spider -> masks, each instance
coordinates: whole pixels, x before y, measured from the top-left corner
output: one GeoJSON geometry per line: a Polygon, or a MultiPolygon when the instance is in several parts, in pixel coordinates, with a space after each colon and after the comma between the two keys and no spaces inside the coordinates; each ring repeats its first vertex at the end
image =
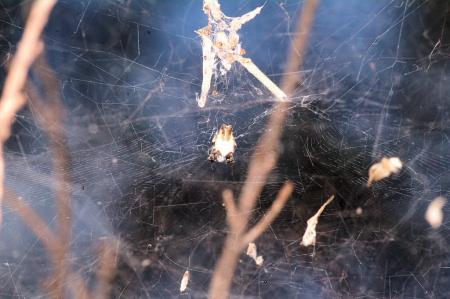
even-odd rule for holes
{"type": "Polygon", "coordinates": [[[212,162],[226,162],[227,164],[234,163],[234,158],[233,158],[235,150],[237,146],[233,133],[233,127],[230,125],[222,124],[218,131],[216,132],[212,141],[212,147],[209,153],[208,159],[212,162]]]}

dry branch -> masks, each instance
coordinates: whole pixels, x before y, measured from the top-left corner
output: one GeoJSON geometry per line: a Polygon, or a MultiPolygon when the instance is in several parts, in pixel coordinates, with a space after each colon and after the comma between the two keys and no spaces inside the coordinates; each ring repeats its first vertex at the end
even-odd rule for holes
{"type": "Polygon", "coordinates": [[[0,225],[2,221],[2,214],[1,207],[4,190],[4,186],[5,166],[3,150],[4,144],[11,134],[11,127],[14,121],[16,113],[26,104],[26,98],[24,91],[29,71],[35,59],[42,53],[44,46],[41,37],[43,31],[52,10],[57,1],[55,0],[38,0],[34,2],[27,20],[23,35],[18,45],[17,51],[12,59],[3,89],[0,101],[0,225]]]}
{"type": "MultiPolygon", "coordinates": [[[[93,298],[80,274],[70,273],[69,259],[72,221],[72,215],[69,172],[70,160],[69,150],[66,144],[63,123],[64,111],[59,90],[59,82],[43,56],[44,46],[41,36],[53,8],[57,0],[36,0],[32,6],[26,24],[23,35],[18,45],[18,49],[10,64],[0,100],[0,224],[2,220],[2,198],[20,216],[27,225],[46,247],[53,264],[54,276],[47,282],[47,291],[52,298],[65,298],[67,294],[65,288],[68,284],[75,298],[93,298]],[[50,145],[54,175],[58,233],[53,232],[44,221],[21,197],[17,196],[11,191],[4,188],[5,167],[3,153],[4,144],[11,134],[11,127],[14,121],[16,113],[26,104],[27,98],[26,92],[30,96],[38,119],[47,134],[50,145]],[[43,86],[36,86],[27,82],[28,74],[35,60],[38,62],[35,69],[38,78],[43,86]],[[43,87],[44,95],[39,92],[39,87],[43,87]],[[45,104],[42,98],[46,99],[45,104]]],[[[97,273],[97,280],[96,297],[103,299],[109,297],[111,282],[115,273],[118,250],[118,242],[112,241],[102,243],[100,255],[100,263],[97,273]]]]}
{"type": "Polygon", "coordinates": [[[33,107],[36,111],[37,119],[47,134],[52,156],[54,183],[56,202],[56,215],[58,227],[58,238],[61,244],[57,251],[53,253],[52,258],[54,268],[55,276],[51,285],[55,291],[52,293],[55,298],[61,298],[65,295],[64,286],[67,279],[68,269],[68,259],[70,251],[71,232],[72,222],[72,215],[70,185],[71,180],[69,172],[70,164],[70,157],[64,132],[64,124],[63,120],[65,112],[59,91],[59,83],[55,75],[48,65],[46,60],[43,55],[39,55],[36,62],[35,72],[43,85],[45,93],[43,95],[38,91],[38,87],[31,83],[27,84],[27,90],[33,107]]]}
{"type": "MultiPolygon", "coordinates": [[[[25,223],[39,239],[46,248],[50,256],[55,256],[55,253],[61,251],[62,245],[60,241],[54,233],[43,220],[26,201],[12,191],[6,188],[4,194],[4,198],[5,202],[14,212],[18,214],[25,223]]],[[[90,296],[82,277],[78,274],[73,273],[68,275],[70,280],[72,283],[68,284],[73,293],[76,298],[90,298],[90,296]]],[[[48,292],[53,292],[54,286],[50,284],[48,292]]]]}
{"type": "MultiPolygon", "coordinates": [[[[248,222],[258,198],[261,193],[269,174],[275,166],[279,155],[279,141],[282,131],[288,105],[287,101],[277,103],[267,125],[265,132],[258,142],[257,147],[251,159],[246,180],[240,194],[237,208],[229,192],[224,192],[224,199],[227,208],[233,208],[226,211],[228,215],[231,212],[236,212],[237,216],[227,215],[231,230],[225,241],[222,254],[217,263],[214,271],[209,291],[209,299],[228,298],[232,280],[239,257],[249,240],[256,239],[262,233],[261,229],[266,229],[268,220],[273,221],[272,216],[268,219],[264,217],[254,228],[249,231],[250,235],[245,234],[248,222]]],[[[302,78],[297,75],[302,65],[307,44],[318,3],[318,0],[306,0],[298,23],[295,37],[288,55],[287,68],[281,85],[284,92],[289,98],[302,78]]],[[[277,199],[271,209],[275,212],[283,206],[286,200],[284,196],[291,193],[293,188],[291,183],[284,186],[277,199]],[[282,204],[280,208],[277,204],[282,204]]]]}
{"type": "Polygon", "coordinates": [[[29,204],[20,197],[15,194],[9,189],[5,188],[4,193],[4,200],[6,204],[10,206],[10,208],[22,218],[25,223],[41,241],[49,252],[55,252],[61,245],[59,240],[45,222],[33,209],[29,204]]]}
{"type": "Polygon", "coordinates": [[[96,277],[97,279],[97,285],[95,295],[95,299],[105,299],[109,298],[111,290],[112,282],[115,276],[117,267],[117,260],[119,244],[117,240],[109,240],[103,241],[100,245],[100,263],[97,269],[96,277]]]}

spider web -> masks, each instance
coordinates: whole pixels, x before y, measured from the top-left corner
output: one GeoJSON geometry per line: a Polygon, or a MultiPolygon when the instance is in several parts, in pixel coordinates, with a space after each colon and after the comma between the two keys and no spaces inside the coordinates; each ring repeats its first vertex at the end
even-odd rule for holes
{"type": "MultiPolygon", "coordinates": [[[[296,184],[295,193],[277,220],[256,243],[265,263],[259,268],[243,253],[234,280],[232,294],[238,298],[409,298],[448,297],[450,278],[448,208],[444,207],[444,224],[437,230],[432,230],[423,218],[428,202],[438,196],[449,197],[449,94],[448,73],[449,42],[446,1],[398,0],[367,1],[349,0],[333,1],[323,0],[316,17],[302,78],[292,103],[281,144],[282,155],[259,200],[254,221],[268,208],[283,182],[288,178],[296,184]],[[386,156],[401,158],[405,165],[401,173],[366,188],[367,172],[370,165],[386,156]],[[330,194],[337,195],[318,221],[316,246],[305,248],[299,245],[306,223],[330,194]]],[[[92,279],[98,264],[95,242],[107,236],[115,236],[122,241],[117,276],[113,285],[113,298],[201,298],[206,296],[209,282],[227,230],[220,192],[226,187],[238,192],[244,181],[249,158],[271,112],[274,96],[240,66],[235,66],[223,77],[216,77],[206,107],[199,110],[194,95],[200,91],[202,67],[200,38],[193,31],[206,25],[207,19],[202,10],[202,1],[100,0],[66,1],[60,0],[45,31],[49,62],[58,75],[67,112],[65,128],[72,157],[74,220],[71,265],[87,279],[92,279]],[[237,143],[236,162],[231,166],[206,161],[214,132],[223,123],[233,125],[237,143]],[[179,284],[186,269],[191,273],[187,292],[180,295],[179,284]]],[[[7,185],[28,202],[53,226],[55,216],[50,152],[43,131],[35,121],[33,106],[29,106],[18,115],[13,134],[7,145],[7,185]]],[[[249,57],[276,83],[282,78],[288,48],[302,3],[290,1],[222,1],[223,12],[236,17],[264,3],[262,13],[240,30],[241,42],[249,57]]],[[[6,208],[4,224],[0,233],[0,297],[43,298],[42,279],[52,270],[45,249],[14,213],[6,208]]],[[[0,46],[3,66],[14,51],[23,29],[23,10],[27,4],[2,0],[0,46]]]]}

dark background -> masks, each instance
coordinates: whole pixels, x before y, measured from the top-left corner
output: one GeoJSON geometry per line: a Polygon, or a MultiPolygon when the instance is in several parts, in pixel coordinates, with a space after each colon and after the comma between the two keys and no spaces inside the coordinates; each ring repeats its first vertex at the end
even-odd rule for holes
{"type": "MultiPolygon", "coordinates": [[[[279,188],[287,178],[295,183],[295,193],[275,223],[255,242],[265,261],[261,268],[243,253],[234,280],[232,295],[242,298],[450,298],[449,209],[444,207],[444,224],[433,231],[424,219],[425,208],[434,197],[449,195],[449,132],[449,1],[323,0],[317,13],[300,84],[290,109],[282,141],[282,155],[257,205],[254,222],[269,207],[279,188]],[[366,188],[368,167],[385,156],[398,156],[405,163],[401,173],[366,188]],[[307,222],[331,193],[337,195],[320,219],[316,246],[306,248],[298,246],[307,222]],[[356,215],[356,208],[362,208],[363,214],[356,215]]],[[[226,187],[238,193],[244,181],[249,158],[271,112],[272,95],[239,65],[214,82],[219,96],[210,97],[205,109],[197,108],[195,95],[200,92],[202,61],[200,39],[193,31],[207,24],[201,1],[90,0],[76,1],[60,0],[54,11],[45,34],[48,60],[58,76],[64,101],[68,111],[65,127],[71,150],[75,222],[71,261],[73,268],[91,281],[98,263],[95,247],[96,241],[105,236],[115,236],[122,241],[117,276],[113,285],[113,298],[201,298],[206,296],[214,265],[220,253],[227,228],[220,193],[226,187]],[[222,123],[232,123],[237,139],[236,163],[231,166],[208,163],[207,154],[213,134],[222,123]],[[187,269],[191,272],[188,292],[179,294],[180,278],[187,269]],[[148,258],[150,265],[141,264],[148,258]]],[[[36,124],[32,108],[25,108],[17,118],[13,135],[7,143],[7,185],[24,198],[52,225],[54,218],[50,152],[43,130],[36,124]]],[[[266,2],[261,14],[241,29],[241,40],[249,58],[276,82],[280,81],[301,1],[221,1],[226,15],[239,16],[266,2]]],[[[42,298],[42,281],[51,269],[45,249],[14,213],[7,209],[0,235],[0,298],[42,298]]],[[[2,66],[15,50],[24,26],[24,13],[29,2],[4,1],[0,2],[0,54],[2,66]]],[[[2,69],[0,77],[3,83],[6,71],[2,69]]]]}

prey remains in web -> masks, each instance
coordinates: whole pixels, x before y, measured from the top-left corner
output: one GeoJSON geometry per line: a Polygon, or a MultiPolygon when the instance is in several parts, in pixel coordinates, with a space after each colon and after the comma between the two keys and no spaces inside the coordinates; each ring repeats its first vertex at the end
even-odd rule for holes
{"type": "Polygon", "coordinates": [[[234,153],[236,149],[237,145],[233,133],[233,127],[230,125],[222,124],[218,131],[216,132],[212,141],[212,147],[210,151],[208,159],[212,162],[225,162],[229,164],[234,162],[234,153]]]}
{"type": "Polygon", "coordinates": [[[230,70],[233,63],[238,62],[245,68],[269,90],[274,94],[277,99],[282,101],[287,99],[286,94],[274,83],[253,63],[251,59],[243,57],[246,52],[241,46],[238,32],[244,24],[248,22],[257,16],[261,12],[262,6],[259,7],[239,17],[227,17],[221,10],[218,0],[204,0],[203,5],[203,11],[208,17],[208,25],[196,31],[202,39],[203,63],[203,77],[200,97],[197,96],[198,106],[202,108],[205,106],[211,86],[211,82],[213,74],[220,75],[224,75],[230,70]]]}

